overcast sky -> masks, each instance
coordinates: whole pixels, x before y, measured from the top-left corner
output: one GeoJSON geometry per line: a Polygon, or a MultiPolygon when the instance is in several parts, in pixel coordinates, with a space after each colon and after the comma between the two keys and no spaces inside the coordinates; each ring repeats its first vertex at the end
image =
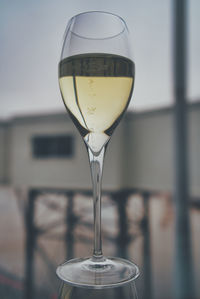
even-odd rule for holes
{"type": "MultiPolygon", "coordinates": [[[[126,21],[129,27],[136,66],[136,78],[134,92],[130,108],[137,110],[170,105],[173,101],[172,68],[172,0],[100,0],[39,0],[32,1],[22,0],[0,0],[0,118],[4,118],[18,114],[60,111],[64,111],[58,86],[57,71],[62,42],[62,38],[68,19],[80,12],[91,10],[102,10],[112,12],[122,16],[126,21]]],[[[188,9],[188,14],[190,22],[189,31],[190,46],[189,51],[189,70],[188,77],[189,85],[188,94],[190,99],[200,99],[200,85],[199,81],[200,59],[200,37],[199,32],[200,0],[191,0],[188,9]]]]}

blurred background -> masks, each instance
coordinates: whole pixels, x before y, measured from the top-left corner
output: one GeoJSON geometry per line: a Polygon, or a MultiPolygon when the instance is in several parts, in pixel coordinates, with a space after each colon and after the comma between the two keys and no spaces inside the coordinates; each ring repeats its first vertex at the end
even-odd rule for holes
{"type": "MultiPolygon", "coordinates": [[[[102,219],[103,250],[105,255],[117,255],[132,260],[139,266],[141,274],[135,283],[139,299],[191,298],[200,298],[200,244],[198,239],[200,231],[200,137],[199,133],[200,121],[200,54],[199,18],[200,14],[200,2],[196,0],[134,1],[78,0],[70,1],[56,0],[31,1],[19,0],[15,2],[0,0],[0,177],[0,298],[23,298],[27,299],[44,298],[54,299],[58,297],[60,283],[55,274],[56,266],[71,257],[88,256],[92,253],[93,235],[92,193],[88,159],[82,140],[65,111],[61,98],[58,85],[57,71],[64,31],[68,20],[74,15],[87,10],[101,10],[115,13],[123,17],[129,27],[136,70],[135,88],[130,106],[123,120],[114,133],[109,145],[105,161],[103,181],[102,219]]],[[[118,292],[119,298],[123,298],[123,294],[118,292]]]]}

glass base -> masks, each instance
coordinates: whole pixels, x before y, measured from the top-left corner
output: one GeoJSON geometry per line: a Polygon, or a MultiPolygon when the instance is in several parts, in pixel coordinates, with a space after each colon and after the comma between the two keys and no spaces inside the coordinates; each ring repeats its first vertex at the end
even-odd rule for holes
{"type": "Polygon", "coordinates": [[[127,260],[119,258],[113,257],[105,258],[107,257],[97,257],[93,256],[88,258],[79,258],[73,259],[59,266],[56,271],[57,274],[60,279],[72,285],[79,287],[84,287],[97,289],[113,287],[117,287],[121,285],[129,282],[135,279],[139,276],[139,270],[137,266],[131,262],[127,260]]]}

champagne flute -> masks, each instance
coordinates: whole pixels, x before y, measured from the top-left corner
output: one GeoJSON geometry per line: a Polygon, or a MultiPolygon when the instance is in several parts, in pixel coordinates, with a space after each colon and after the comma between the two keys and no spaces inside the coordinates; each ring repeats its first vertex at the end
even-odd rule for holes
{"type": "Polygon", "coordinates": [[[59,66],[59,84],[64,104],[72,120],[79,131],[86,145],[89,157],[93,189],[94,209],[94,249],[91,257],[73,259],[64,263],[57,268],[57,275],[64,281],[72,285],[76,286],[96,288],[103,288],[117,286],[134,280],[139,274],[138,267],[130,261],[115,257],[104,257],[102,253],[101,230],[101,185],[104,155],[106,147],[114,130],[120,121],[122,116],[127,108],[132,94],[134,79],[134,63],[131,58],[131,53],[129,44],[128,31],[125,21],[120,17],[110,13],[98,11],[92,11],[79,14],[71,18],[67,26],[64,37],[64,41],[59,66]]]}

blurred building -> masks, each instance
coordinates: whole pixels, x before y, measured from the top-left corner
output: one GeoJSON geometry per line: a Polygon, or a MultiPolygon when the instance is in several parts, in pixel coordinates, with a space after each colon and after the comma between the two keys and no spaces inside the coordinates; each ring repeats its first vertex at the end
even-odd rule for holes
{"type": "MultiPolygon", "coordinates": [[[[91,183],[87,153],[83,142],[78,132],[66,113],[60,114],[42,115],[15,117],[9,121],[0,123],[0,182],[12,184],[13,186],[23,188],[38,188],[43,187],[81,189],[86,189],[91,188],[91,183]]],[[[127,113],[111,139],[106,155],[103,182],[104,189],[111,190],[115,190],[127,188],[135,188],[141,190],[171,192],[173,188],[173,164],[174,159],[173,154],[173,108],[163,109],[139,113],[127,113]]],[[[200,160],[199,156],[200,148],[200,137],[199,133],[200,119],[200,103],[195,103],[188,106],[189,129],[189,161],[190,183],[190,193],[192,197],[200,197],[200,160]]]]}

